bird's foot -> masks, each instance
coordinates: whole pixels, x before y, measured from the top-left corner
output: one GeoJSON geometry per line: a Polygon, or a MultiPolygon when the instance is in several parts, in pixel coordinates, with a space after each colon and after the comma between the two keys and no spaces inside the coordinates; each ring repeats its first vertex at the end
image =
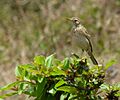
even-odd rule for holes
{"type": "Polygon", "coordinates": [[[73,53],[71,53],[71,56],[73,56],[77,58],[79,58],[79,56],[77,54],[73,53]]]}

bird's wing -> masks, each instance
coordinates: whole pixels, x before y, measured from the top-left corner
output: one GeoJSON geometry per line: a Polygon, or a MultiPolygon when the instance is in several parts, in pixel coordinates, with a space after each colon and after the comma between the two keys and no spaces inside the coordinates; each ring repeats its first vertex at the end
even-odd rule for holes
{"type": "Polygon", "coordinates": [[[85,36],[89,38],[91,37],[85,27],[81,26],[83,27],[81,28],[85,36]]]}
{"type": "Polygon", "coordinates": [[[85,37],[87,38],[90,45],[91,53],[93,51],[92,46],[90,39],[90,34],[89,36],[88,32],[85,27],[82,27],[82,31],[83,31],[85,37]]]}

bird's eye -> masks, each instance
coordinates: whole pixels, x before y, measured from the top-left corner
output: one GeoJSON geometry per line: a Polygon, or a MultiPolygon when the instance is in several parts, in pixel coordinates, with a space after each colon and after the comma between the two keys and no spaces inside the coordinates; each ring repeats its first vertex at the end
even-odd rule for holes
{"type": "Polygon", "coordinates": [[[75,18],[74,22],[78,22],[77,18],[76,20],[75,18]]]}
{"type": "Polygon", "coordinates": [[[78,19],[73,20],[76,22],[77,20],[78,19]]]}

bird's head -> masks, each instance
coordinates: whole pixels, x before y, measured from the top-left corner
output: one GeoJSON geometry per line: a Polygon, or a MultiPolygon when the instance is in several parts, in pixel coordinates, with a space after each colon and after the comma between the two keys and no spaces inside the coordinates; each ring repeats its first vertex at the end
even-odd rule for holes
{"type": "Polygon", "coordinates": [[[79,25],[80,23],[80,22],[79,18],[75,17],[71,17],[73,18],[68,18],[68,20],[72,21],[75,26],[79,25]]]}

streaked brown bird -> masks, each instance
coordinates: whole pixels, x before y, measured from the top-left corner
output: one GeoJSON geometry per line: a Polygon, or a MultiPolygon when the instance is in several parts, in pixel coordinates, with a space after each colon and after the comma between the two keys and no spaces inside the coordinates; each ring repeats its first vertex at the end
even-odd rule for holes
{"type": "Polygon", "coordinates": [[[92,52],[93,52],[92,45],[90,40],[90,36],[87,31],[85,27],[81,25],[81,23],[79,19],[80,18],[74,17],[70,18],[68,18],[69,20],[73,22],[74,25],[72,31],[72,36],[74,41],[76,41],[80,48],[84,51],[85,50],[87,52],[91,59],[93,63],[93,64],[98,65],[98,63],[94,56],[92,52]]]}

